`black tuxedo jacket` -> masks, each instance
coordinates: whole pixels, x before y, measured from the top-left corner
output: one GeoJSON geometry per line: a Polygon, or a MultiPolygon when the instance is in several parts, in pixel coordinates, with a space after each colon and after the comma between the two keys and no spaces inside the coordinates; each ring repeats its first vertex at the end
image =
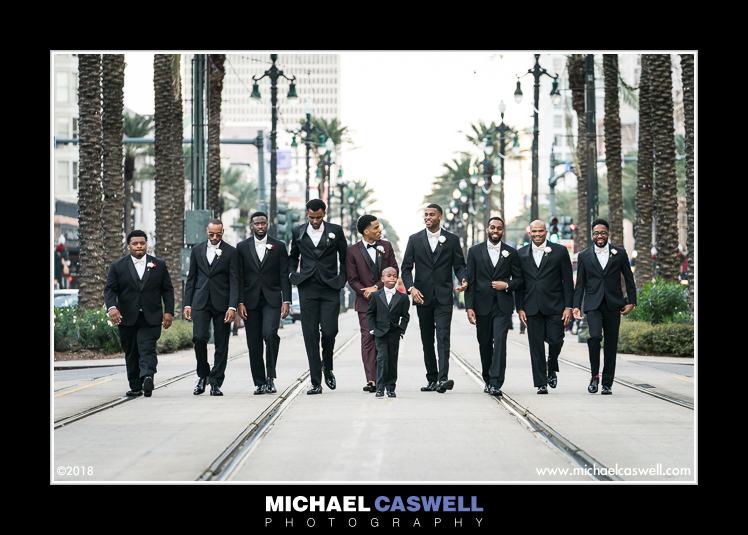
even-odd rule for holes
{"type": "Polygon", "coordinates": [[[368,287],[375,286],[382,289],[381,273],[384,268],[393,267],[398,271],[398,266],[391,243],[386,240],[378,240],[374,245],[384,248],[384,254],[377,250],[375,257],[377,262],[373,262],[362,240],[348,247],[346,257],[346,271],[349,284],[356,294],[354,309],[358,312],[364,312],[368,311],[369,301],[364,297],[363,289],[368,287]]]}
{"type": "Polygon", "coordinates": [[[345,258],[346,259],[347,242],[340,225],[324,221],[324,232],[317,247],[306,232],[308,223],[301,224],[294,229],[290,258],[290,282],[298,286],[308,280],[313,280],[334,290],[340,290],[347,282],[345,258]],[[301,270],[297,271],[300,262],[301,270]],[[330,238],[331,233],[334,237],[330,238]]]}
{"type": "Polygon", "coordinates": [[[424,305],[432,305],[436,304],[449,305],[453,304],[453,286],[452,271],[460,281],[466,277],[466,271],[465,262],[459,239],[456,235],[442,229],[441,234],[446,240],[438,244],[433,254],[427,237],[427,229],[423,230],[410,236],[407,245],[402,264],[402,278],[406,289],[415,286],[424,296],[424,305]],[[416,267],[415,281],[412,272],[415,263],[416,267]]]}
{"type": "Polygon", "coordinates": [[[184,306],[190,306],[195,310],[203,310],[210,304],[216,311],[224,311],[231,307],[237,308],[239,291],[238,266],[238,260],[236,249],[222,240],[220,244],[221,255],[214,258],[212,264],[208,264],[207,257],[207,248],[208,240],[194,246],[191,251],[189,269],[185,287],[184,306]]]}
{"type": "Polygon", "coordinates": [[[465,297],[466,308],[474,309],[477,315],[487,315],[491,313],[494,303],[498,302],[499,310],[504,313],[511,314],[514,307],[514,292],[522,287],[523,279],[518,257],[517,250],[502,242],[498,262],[494,268],[487,249],[487,245],[485,241],[470,248],[467,259],[468,285],[465,297]],[[503,281],[509,284],[507,290],[497,291],[490,286],[493,281],[503,281]]]}
{"type": "Polygon", "coordinates": [[[262,262],[260,262],[255,246],[255,238],[253,236],[237,244],[237,248],[239,260],[240,286],[240,302],[250,309],[257,309],[261,293],[268,305],[280,308],[283,302],[291,302],[291,284],[289,280],[289,270],[288,255],[285,243],[272,237],[267,236],[267,244],[272,246],[271,250],[266,249],[262,262]]]}
{"type": "Polygon", "coordinates": [[[146,255],[146,264],[152,263],[154,267],[147,267],[141,281],[129,254],[114,262],[109,269],[104,293],[105,303],[107,310],[113,306],[117,307],[122,316],[122,326],[133,326],[136,322],[141,308],[143,312],[146,324],[153,326],[161,325],[164,312],[174,315],[174,291],[165,262],[157,257],[146,255]]]}
{"type": "Polygon", "coordinates": [[[551,253],[544,253],[539,268],[535,264],[532,252],[532,243],[518,250],[518,255],[523,276],[523,289],[515,293],[517,310],[524,310],[527,315],[534,315],[540,313],[547,315],[562,314],[564,308],[571,308],[573,303],[573,294],[574,290],[571,260],[567,249],[561,245],[546,241],[546,245],[551,248],[551,253]]]}
{"type": "Polygon", "coordinates": [[[599,309],[604,299],[608,308],[612,310],[619,310],[626,304],[636,304],[636,290],[635,283],[628,257],[624,248],[608,243],[610,254],[605,269],[603,270],[594,251],[594,246],[590,247],[579,253],[577,261],[577,277],[574,295],[574,308],[583,308],[583,312],[599,309]],[[621,278],[622,276],[626,286],[627,297],[624,298],[621,287],[621,278]]]}
{"type": "Polygon", "coordinates": [[[373,294],[369,302],[369,307],[367,311],[367,319],[370,330],[374,330],[374,337],[382,337],[386,335],[390,332],[395,332],[400,335],[405,333],[410,318],[409,313],[410,302],[406,295],[396,291],[392,298],[389,307],[387,303],[384,287],[373,294]]]}

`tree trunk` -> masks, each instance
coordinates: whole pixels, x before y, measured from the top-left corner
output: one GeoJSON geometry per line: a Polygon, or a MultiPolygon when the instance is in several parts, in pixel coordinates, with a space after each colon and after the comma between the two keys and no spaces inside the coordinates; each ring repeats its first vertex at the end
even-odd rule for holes
{"type": "Polygon", "coordinates": [[[103,104],[102,126],[103,134],[103,192],[104,196],[101,217],[104,245],[105,263],[109,265],[122,256],[124,244],[123,233],[124,208],[123,203],[124,182],[123,177],[123,110],[124,54],[103,54],[103,75],[102,82],[103,104]]]}
{"type": "Polygon", "coordinates": [[[604,54],[603,59],[605,83],[605,113],[604,120],[605,142],[605,149],[608,189],[608,221],[610,225],[610,241],[619,244],[623,245],[623,202],[622,179],[621,134],[621,128],[618,92],[618,58],[616,54],[604,54]]]}
{"type": "Polygon", "coordinates": [[[221,110],[223,82],[225,71],[224,65],[225,59],[225,54],[208,55],[209,62],[208,143],[207,170],[208,175],[207,194],[207,208],[212,211],[215,217],[220,218],[221,214],[220,196],[221,174],[220,144],[221,110]]]}
{"type": "Polygon", "coordinates": [[[688,226],[687,243],[689,294],[689,309],[692,316],[694,311],[694,275],[695,271],[694,256],[694,136],[694,67],[692,54],[681,54],[681,59],[685,125],[686,135],[685,139],[686,151],[686,191],[688,226]]]}
{"type": "Polygon", "coordinates": [[[575,54],[569,57],[568,61],[569,83],[572,93],[572,106],[577,115],[577,149],[575,157],[575,169],[577,177],[577,205],[578,209],[577,218],[577,229],[575,243],[575,253],[588,247],[587,239],[588,233],[587,214],[588,210],[586,177],[587,173],[586,151],[587,153],[586,130],[585,101],[585,61],[583,55],[575,54]]]}
{"type": "Polygon", "coordinates": [[[635,245],[638,255],[636,261],[636,280],[639,287],[652,280],[654,276],[654,272],[651,259],[653,216],[653,173],[654,159],[652,95],[651,54],[643,54],[641,61],[641,75],[639,85],[640,90],[639,103],[639,130],[637,172],[636,207],[636,219],[634,227],[635,245]]]}
{"type": "Polygon", "coordinates": [[[80,271],[79,302],[81,308],[98,308],[102,306],[107,267],[105,263],[101,225],[102,193],[101,175],[102,171],[101,78],[101,56],[97,54],[80,54],[79,59],[79,83],[78,94],[79,116],[79,184],[78,198],[80,249],[80,271]]]}

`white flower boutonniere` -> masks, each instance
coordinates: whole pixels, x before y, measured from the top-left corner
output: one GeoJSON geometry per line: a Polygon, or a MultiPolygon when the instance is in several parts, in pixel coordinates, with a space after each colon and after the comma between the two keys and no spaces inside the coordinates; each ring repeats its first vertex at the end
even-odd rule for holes
{"type": "Polygon", "coordinates": [[[380,254],[384,254],[385,252],[385,250],[383,246],[382,245],[378,245],[376,248],[376,249],[380,254]]]}
{"type": "Polygon", "coordinates": [[[265,246],[268,251],[272,250],[274,248],[273,244],[266,244],[266,246],[265,246]]]}
{"type": "Polygon", "coordinates": [[[544,252],[546,256],[547,255],[551,253],[552,251],[551,247],[547,246],[544,248],[544,252]]]}
{"type": "Polygon", "coordinates": [[[222,253],[222,250],[220,249],[216,249],[215,253],[216,257],[220,257],[222,253]]]}
{"type": "Polygon", "coordinates": [[[613,255],[615,255],[619,252],[616,249],[612,248],[611,247],[610,252],[613,255]]]}
{"type": "Polygon", "coordinates": [[[510,252],[506,250],[502,250],[502,252],[501,253],[504,258],[507,258],[510,254],[510,252]]]}
{"type": "Polygon", "coordinates": [[[156,266],[156,264],[152,261],[146,264],[149,269],[154,269],[156,266]]]}
{"type": "Polygon", "coordinates": [[[446,237],[442,235],[443,236],[439,236],[438,241],[441,245],[442,244],[446,242],[446,237]]]}
{"type": "Polygon", "coordinates": [[[329,232],[331,233],[328,233],[328,238],[332,240],[333,238],[334,240],[336,236],[335,235],[333,232],[329,232]]]}

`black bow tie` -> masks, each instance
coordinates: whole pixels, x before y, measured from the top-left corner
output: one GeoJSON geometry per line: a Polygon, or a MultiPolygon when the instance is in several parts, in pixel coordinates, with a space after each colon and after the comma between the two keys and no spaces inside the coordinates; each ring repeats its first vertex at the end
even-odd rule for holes
{"type": "Polygon", "coordinates": [[[367,249],[370,248],[376,248],[376,244],[367,244],[367,249]]]}

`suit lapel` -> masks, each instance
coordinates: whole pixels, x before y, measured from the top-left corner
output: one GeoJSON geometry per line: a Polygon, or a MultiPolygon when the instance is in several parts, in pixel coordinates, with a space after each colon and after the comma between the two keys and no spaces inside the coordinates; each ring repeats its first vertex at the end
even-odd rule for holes
{"type": "Polygon", "coordinates": [[[142,286],[141,285],[141,281],[138,276],[137,271],[133,263],[132,259],[129,254],[126,261],[128,269],[133,280],[138,287],[142,286]]]}
{"type": "Polygon", "coordinates": [[[197,251],[196,254],[198,263],[201,264],[205,273],[209,273],[210,269],[210,265],[208,264],[207,257],[207,241],[203,243],[196,246],[197,251]]]}
{"type": "Polygon", "coordinates": [[[261,263],[257,254],[255,244],[255,240],[254,235],[250,238],[249,243],[250,255],[259,271],[260,267],[261,269],[261,263]]]}
{"type": "MultiPolygon", "coordinates": [[[[538,268],[538,274],[540,273],[548,262],[549,261],[549,257],[553,254],[553,248],[551,248],[551,252],[549,253],[543,252],[543,256],[541,258],[541,262],[538,268]]],[[[547,243],[546,241],[546,247],[550,247],[547,243]]],[[[533,258],[533,262],[534,264],[534,260],[533,258]]]]}
{"type": "Polygon", "coordinates": [[[607,246],[609,255],[608,260],[605,267],[602,271],[603,275],[606,275],[611,264],[613,262],[614,256],[612,253],[612,249],[610,243],[608,242],[607,246]]]}
{"type": "Polygon", "coordinates": [[[383,290],[379,293],[379,297],[383,303],[385,307],[389,308],[389,307],[387,303],[385,292],[383,290]]]}
{"type": "MultiPolygon", "coordinates": [[[[594,265],[596,271],[602,276],[605,273],[597,257],[595,248],[594,243],[589,249],[590,262],[594,265]]],[[[610,263],[610,259],[609,257],[608,263],[610,263]]]]}
{"type": "Polygon", "coordinates": [[[497,273],[501,266],[504,259],[504,258],[502,253],[505,251],[503,242],[501,242],[498,259],[496,265],[497,266],[492,266],[493,268],[493,272],[494,276],[497,273]]]}
{"type": "Polygon", "coordinates": [[[402,297],[403,296],[399,293],[401,292],[396,291],[391,300],[390,305],[390,310],[393,310],[395,306],[399,305],[399,301],[402,297]]]}
{"type": "MultiPolygon", "coordinates": [[[[381,276],[382,267],[381,266],[382,260],[382,256],[376,248],[375,250],[375,260],[376,270],[374,273],[374,279],[375,283],[381,276]]],[[[379,242],[375,242],[375,246],[378,247],[382,244],[379,242]]]]}
{"type": "Polygon", "coordinates": [[[143,277],[141,281],[139,281],[140,283],[140,289],[142,290],[144,287],[150,275],[151,271],[151,270],[148,266],[148,264],[152,262],[152,259],[147,254],[145,255],[146,259],[146,265],[143,277]]]}
{"type": "Polygon", "coordinates": [[[433,266],[434,263],[434,256],[431,250],[429,242],[427,235],[427,231],[425,228],[422,232],[421,237],[422,242],[425,249],[425,254],[433,266]]]}
{"type": "Polygon", "coordinates": [[[369,267],[376,282],[376,270],[375,272],[376,267],[369,254],[368,255],[368,250],[365,243],[362,239],[359,243],[359,250],[364,260],[369,267]]]}
{"type": "MultiPolygon", "coordinates": [[[[437,245],[435,251],[436,252],[432,255],[433,257],[433,264],[436,264],[441,253],[446,243],[446,237],[443,230],[441,230],[440,234],[440,238],[444,237],[445,239],[444,243],[437,241],[437,245]]],[[[429,246],[429,250],[430,252],[430,248],[429,246]]]]}

